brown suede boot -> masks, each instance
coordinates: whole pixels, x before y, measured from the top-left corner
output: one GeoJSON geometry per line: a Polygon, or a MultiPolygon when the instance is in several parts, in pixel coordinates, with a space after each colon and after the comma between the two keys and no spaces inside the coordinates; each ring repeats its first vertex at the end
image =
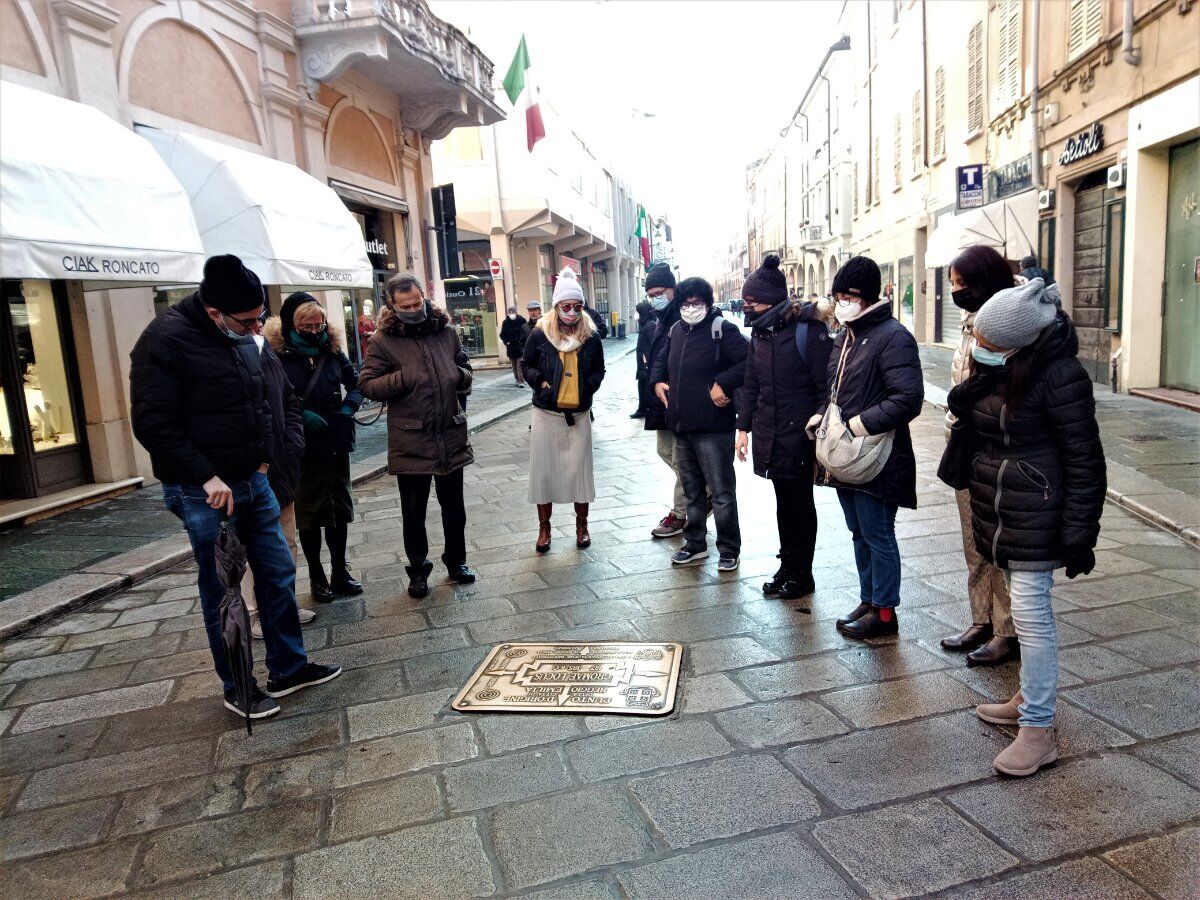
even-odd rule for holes
{"type": "Polygon", "coordinates": [[[1018,707],[1023,701],[1023,697],[1019,689],[1016,694],[1008,701],[1004,703],[988,703],[977,705],[976,710],[977,714],[980,719],[987,722],[1000,725],[1018,725],[1018,707]]]}
{"type": "Polygon", "coordinates": [[[1031,775],[1042,767],[1054,762],[1058,758],[1055,731],[1054,727],[1021,727],[1016,739],[995,758],[993,765],[996,770],[1007,775],[1021,777],[1031,775]]]}
{"type": "Polygon", "coordinates": [[[582,548],[586,548],[590,546],[591,540],[588,528],[588,520],[589,504],[576,502],[574,505],[576,516],[576,539],[577,547],[582,548]]]}
{"type": "Polygon", "coordinates": [[[547,553],[551,547],[551,522],[552,504],[537,504],[537,509],[539,524],[539,530],[535,548],[538,553],[547,553]]]}

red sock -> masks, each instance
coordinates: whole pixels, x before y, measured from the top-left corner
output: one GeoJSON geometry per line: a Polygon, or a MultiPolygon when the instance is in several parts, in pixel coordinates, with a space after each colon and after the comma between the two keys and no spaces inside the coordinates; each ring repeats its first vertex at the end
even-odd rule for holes
{"type": "Polygon", "coordinates": [[[887,622],[891,621],[893,614],[892,608],[886,607],[879,607],[879,617],[882,622],[887,622]]]}

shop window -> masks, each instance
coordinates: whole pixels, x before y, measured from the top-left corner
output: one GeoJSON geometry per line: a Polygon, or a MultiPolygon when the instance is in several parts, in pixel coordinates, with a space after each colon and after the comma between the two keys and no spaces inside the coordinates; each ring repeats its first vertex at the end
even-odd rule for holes
{"type": "Polygon", "coordinates": [[[153,303],[156,318],[170,308],[176,306],[196,292],[197,286],[177,286],[167,287],[155,287],[155,293],[153,303]]]}
{"type": "Polygon", "coordinates": [[[968,105],[967,110],[967,125],[968,135],[983,130],[983,27],[981,22],[977,22],[972,28],[969,34],[967,53],[968,57],[967,88],[968,105]]]}
{"type": "Polygon", "coordinates": [[[1041,267],[1045,269],[1053,275],[1055,270],[1056,232],[1056,218],[1043,218],[1038,221],[1038,256],[1041,267]]]}
{"type": "MultiPolygon", "coordinates": [[[[8,308],[17,364],[16,375],[19,380],[16,399],[23,399],[35,454],[77,444],[78,440],[72,407],[67,362],[51,282],[42,280],[26,279],[20,283],[20,292],[8,296],[8,308]]],[[[14,434],[6,406],[0,403],[0,453],[13,454],[14,434]]]]}
{"type": "Polygon", "coordinates": [[[1115,333],[1120,333],[1120,322],[1121,318],[1124,246],[1124,220],[1125,202],[1122,198],[1105,206],[1105,274],[1106,282],[1104,288],[1104,318],[1106,330],[1115,333]]]}
{"type": "Polygon", "coordinates": [[[1068,60],[1073,60],[1097,43],[1101,36],[1102,12],[1102,0],[1071,0],[1068,37],[1068,60]]]}
{"type": "Polygon", "coordinates": [[[943,67],[938,67],[935,72],[934,83],[935,90],[934,111],[933,156],[934,160],[939,160],[944,158],[946,154],[945,129],[945,71],[943,67]]]}
{"type": "Polygon", "coordinates": [[[912,99],[912,167],[914,175],[919,173],[922,167],[923,135],[924,130],[922,110],[922,99],[920,91],[916,91],[912,99]]]}

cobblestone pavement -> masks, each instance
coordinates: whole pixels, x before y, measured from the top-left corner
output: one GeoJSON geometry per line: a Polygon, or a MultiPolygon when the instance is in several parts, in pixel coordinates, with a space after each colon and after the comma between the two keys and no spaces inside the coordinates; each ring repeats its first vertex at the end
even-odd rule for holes
{"type": "Polygon", "coordinates": [[[468,469],[469,541],[479,583],[456,589],[441,581],[425,602],[404,596],[397,494],[388,479],[360,487],[351,541],[367,595],[324,607],[305,634],[316,659],[344,664],[340,680],[285,699],[283,716],[257,726],[252,738],[220,707],[189,570],[164,574],[0,647],[0,895],[7,897],[337,897],[746,898],[893,896],[938,893],[975,897],[1195,897],[1200,830],[1200,613],[1197,551],[1108,505],[1095,574],[1055,587],[1061,646],[1060,763],[1028,780],[1000,780],[990,763],[1011,735],[976,720],[973,704],[1012,694],[1018,670],[970,670],[937,640],[967,623],[958,524],[951,496],[933,476],[942,439],[938,413],[929,409],[917,424],[921,509],[901,512],[898,528],[906,568],[898,638],[863,647],[838,636],[832,619],[857,602],[848,536],[832,493],[820,491],[819,587],[808,610],[760,596],[759,585],[775,564],[773,506],[768,485],[741,468],[739,490],[746,545],[740,572],[718,577],[714,565],[672,572],[666,560],[678,542],[648,540],[670,488],[650,438],[632,420],[632,358],[615,365],[598,406],[593,547],[579,552],[561,511],[551,554],[534,554],[535,516],[525,500],[526,416],[513,416],[474,437],[478,463],[468,469]],[[448,708],[452,696],[496,641],[550,638],[675,640],[686,644],[680,709],[666,720],[595,716],[459,715],[448,708]]]}

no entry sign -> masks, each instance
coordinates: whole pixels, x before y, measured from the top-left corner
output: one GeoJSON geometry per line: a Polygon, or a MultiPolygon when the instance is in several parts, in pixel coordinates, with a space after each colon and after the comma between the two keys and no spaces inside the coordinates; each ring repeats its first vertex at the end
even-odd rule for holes
{"type": "Polygon", "coordinates": [[[489,259],[488,266],[490,274],[493,279],[503,279],[503,268],[501,260],[497,259],[489,259]]]}

